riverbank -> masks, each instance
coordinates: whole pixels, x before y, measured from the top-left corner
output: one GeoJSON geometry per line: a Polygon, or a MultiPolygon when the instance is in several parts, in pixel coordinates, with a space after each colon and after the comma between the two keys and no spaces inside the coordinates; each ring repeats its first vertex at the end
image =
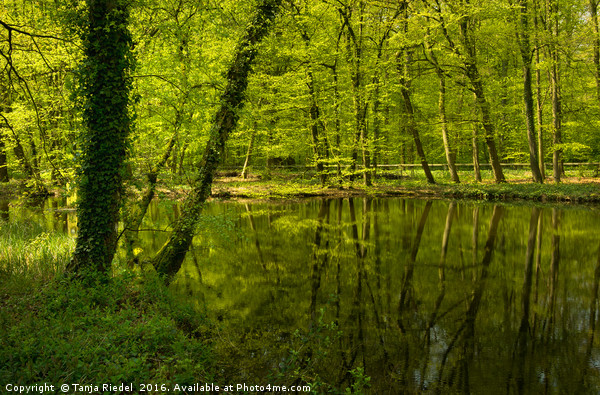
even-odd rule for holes
{"type": "Polygon", "coordinates": [[[158,282],[140,281],[124,274],[107,281],[85,282],[64,277],[45,282],[34,282],[25,287],[19,284],[22,279],[11,277],[11,283],[0,282],[0,384],[5,385],[23,386],[46,383],[56,389],[71,386],[67,393],[79,392],[72,384],[101,386],[88,393],[122,393],[117,390],[105,391],[102,385],[130,385],[129,392],[161,391],[160,386],[191,385],[197,382],[213,382],[214,363],[210,356],[211,325],[204,317],[176,299],[158,282]],[[143,388],[150,384],[158,384],[158,390],[153,387],[143,388]]]}
{"type": "MultiPolygon", "coordinates": [[[[514,178],[507,183],[497,184],[490,181],[478,182],[468,181],[459,185],[443,180],[435,184],[429,184],[424,180],[417,178],[408,178],[397,180],[378,179],[374,181],[372,186],[367,187],[358,182],[324,187],[315,183],[314,179],[293,178],[288,176],[280,176],[266,180],[255,178],[244,180],[238,177],[221,177],[216,179],[213,185],[212,197],[220,199],[287,199],[317,197],[327,197],[331,198],[368,196],[375,197],[395,197],[481,200],[492,201],[502,201],[523,200],[541,202],[584,203],[600,203],[600,178],[565,177],[561,183],[555,184],[550,180],[544,184],[534,183],[522,178],[514,178]]],[[[178,192],[170,191],[173,193],[180,196],[178,192]]]]}
{"type": "MultiPolygon", "coordinates": [[[[211,198],[218,199],[279,200],[318,197],[338,198],[351,197],[396,197],[442,199],[458,199],[496,201],[506,201],[521,200],[538,202],[575,203],[600,203],[600,178],[567,173],[558,185],[548,178],[544,184],[533,183],[524,173],[507,171],[507,183],[496,184],[489,178],[481,182],[476,182],[470,177],[461,177],[464,181],[459,184],[452,183],[448,178],[437,175],[437,184],[429,184],[419,174],[399,177],[395,179],[378,178],[374,180],[371,186],[364,186],[360,180],[353,182],[334,182],[330,185],[322,186],[313,175],[304,173],[274,172],[265,177],[254,175],[246,179],[223,172],[219,173],[213,183],[211,198]]],[[[174,200],[182,200],[191,188],[184,183],[164,176],[157,190],[157,196],[174,200]]],[[[23,183],[12,181],[6,184],[0,184],[0,199],[8,200],[28,195],[23,183]]],[[[140,181],[136,183],[142,189],[130,188],[132,194],[142,196],[144,183],[140,181]]],[[[65,194],[64,190],[55,187],[49,191],[55,195],[65,194]]]]}

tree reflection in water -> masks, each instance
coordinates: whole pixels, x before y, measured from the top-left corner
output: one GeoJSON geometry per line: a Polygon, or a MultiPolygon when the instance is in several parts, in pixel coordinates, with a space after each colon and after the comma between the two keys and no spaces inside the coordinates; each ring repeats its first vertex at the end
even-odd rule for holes
{"type": "MultiPolygon", "coordinates": [[[[391,199],[356,198],[277,203],[214,202],[206,206],[204,224],[197,232],[192,250],[173,287],[214,317],[220,328],[214,339],[220,374],[227,379],[287,384],[312,383],[320,392],[365,384],[358,366],[371,378],[369,393],[504,393],[527,394],[550,393],[596,393],[600,385],[600,354],[597,331],[600,278],[600,254],[597,230],[600,217],[596,209],[492,205],[477,203],[391,199]]],[[[177,214],[176,205],[151,206],[142,229],[165,229],[177,214]]],[[[64,222],[74,223],[71,213],[37,216],[54,231],[65,230],[64,222]]],[[[150,231],[141,233],[140,246],[148,251],[161,247],[165,232],[150,231]]],[[[34,209],[22,208],[20,212],[12,204],[2,218],[19,221],[35,219],[34,209]]]]}

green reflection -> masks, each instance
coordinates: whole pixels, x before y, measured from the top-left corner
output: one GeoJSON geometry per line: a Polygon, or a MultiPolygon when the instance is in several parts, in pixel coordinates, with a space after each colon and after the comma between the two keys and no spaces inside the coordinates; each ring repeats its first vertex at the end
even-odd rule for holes
{"type": "MultiPolygon", "coordinates": [[[[215,202],[207,205],[192,248],[172,287],[215,317],[222,327],[215,348],[224,382],[254,378],[256,382],[313,383],[322,391],[366,383],[358,366],[371,378],[369,393],[595,393],[600,386],[600,357],[597,332],[600,265],[597,209],[491,205],[462,202],[355,198],[284,203],[255,203],[215,202]]],[[[139,247],[151,254],[163,245],[170,225],[179,215],[177,203],[152,204],[141,228],[139,247]]],[[[71,232],[72,213],[47,207],[35,218],[56,232],[71,232]]],[[[10,206],[10,221],[25,216],[10,206]]]]}

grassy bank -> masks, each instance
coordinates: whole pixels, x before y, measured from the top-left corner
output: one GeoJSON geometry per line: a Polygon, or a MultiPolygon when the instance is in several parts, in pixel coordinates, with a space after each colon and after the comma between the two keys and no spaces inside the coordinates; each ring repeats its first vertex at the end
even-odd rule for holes
{"type": "Polygon", "coordinates": [[[146,383],[171,384],[191,384],[205,380],[212,381],[209,348],[206,344],[208,326],[197,313],[177,303],[159,284],[135,283],[126,277],[117,277],[106,283],[85,284],[79,281],[63,278],[17,292],[14,287],[0,289],[2,293],[0,318],[0,383],[22,385],[47,382],[58,386],[64,383],[133,383],[135,389],[146,383]]]}
{"type": "Polygon", "coordinates": [[[546,202],[587,203],[600,203],[600,178],[582,177],[576,172],[568,172],[561,183],[555,184],[550,178],[543,184],[533,183],[526,172],[513,170],[506,170],[507,183],[499,184],[493,183],[489,174],[482,182],[475,182],[469,173],[462,174],[462,182],[458,184],[452,183],[445,171],[435,171],[436,184],[428,184],[423,175],[416,171],[411,174],[386,174],[386,177],[375,177],[372,186],[367,187],[362,184],[362,180],[357,180],[353,183],[332,181],[330,185],[322,186],[311,173],[273,172],[267,178],[255,176],[245,180],[238,177],[219,177],[213,187],[213,197],[222,198],[276,199],[313,197],[386,196],[441,198],[505,201],[516,200],[526,200],[546,202]]]}
{"type": "MultiPolygon", "coordinates": [[[[313,170],[294,170],[276,169],[269,172],[251,173],[248,179],[242,179],[236,171],[220,171],[213,184],[212,197],[222,199],[288,199],[314,197],[387,196],[441,198],[503,201],[518,200],[526,200],[548,202],[583,203],[600,203],[600,180],[593,172],[577,169],[567,170],[560,183],[554,183],[552,178],[547,178],[544,184],[532,183],[530,172],[506,168],[505,175],[507,182],[503,184],[494,184],[491,171],[482,171],[483,182],[475,182],[471,171],[459,172],[461,183],[457,185],[451,181],[449,173],[443,170],[433,170],[436,184],[428,184],[421,169],[414,169],[410,171],[388,171],[378,173],[369,187],[364,186],[359,176],[353,183],[347,179],[341,180],[331,177],[326,185],[322,187],[313,170]]],[[[182,199],[190,189],[188,182],[194,176],[189,174],[184,176],[164,174],[159,182],[158,196],[171,199],[182,199]]],[[[7,184],[0,184],[0,201],[26,196],[27,190],[22,182],[13,181],[7,184]]],[[[142,196],[145,186],[145,178],[130,182],[131,199],[136,200],[142,196]]],[[[54,194],[66,194],[61,188],[54,188],[49,191],[54,194]]]]}
{"type": "Polygon", "coordinates": [[[40,225],[25,221],[7,223],[0,219],[0,348],[0,384],[31,385],[44,382],[56,385],[75,383],[133,383],[136,389],[143,383],[177,384],[192,384],[205,380],[213,381],[209,341],[211,326],[204,316],[188,307],[174,296],[158,281],[123,273],[104,281],[89,279],[83,281],[70,278],[62,274],[74,246],[74,240],[62,232],[47,232],[40,225]]]}

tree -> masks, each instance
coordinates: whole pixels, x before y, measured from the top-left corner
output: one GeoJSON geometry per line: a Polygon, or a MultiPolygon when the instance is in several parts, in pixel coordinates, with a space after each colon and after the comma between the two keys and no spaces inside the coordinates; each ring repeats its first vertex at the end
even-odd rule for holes
{"type": "Polygon", "coordinates": [[[517,33],[519,40],[520,51],[523,64],[523,97],[525,108],[525,112],[528,144],[529,148],[529,160],[534,180],[539,183],[543,183],[543,180],[539,165],[534,116],[533,90],[532,87],[532,54],[530,40],[529,21],[528,0],[519,0],[519,15],[517,25],[518,26],[517,33]]]}
{"type": "MultiPolygon", "coordinates": [[[[423,169],[429,184],[435,184],[434,178],[428,164],[425,152],[415,120],[415,114],[411,91],[411,85],[410,66],[413,50],[407,45],[403,45],[403,48],[397,53],[398,69],[400,77],[399,83],[403,101],[404,114],[406,118],[406,129],[412,137],[423,169]]],[[[408,1],[401,1],[400,6],[402,21],[402,32],[406,37],[408,34],[409,18],[408,1]]]]}
{"type": "Polygon", "coordinates": [[[364,33],[366,5],[366,1],[359,1],[357,9],[351,4],[340,4],[338,11],[342,20],[342,24],[345,28],[347,43],[347,56],[350,67],[350,76],[352,84],[355,124],[355,137],[353,142],[352,157],[352,164],[354,170],[358,158],[357,147],[361,147],[364,170],[363,177],[364,184],[367,186],[371,185],[370,154],[368,147],[367,110],[368,110],[365,97],[364,80],[364,33]],[[358,20],[354,24],[353,15],[356,11],[358,14],[358,20]]]}
{"type": "Polygon", "coordinates": [[[129,73],[133,66],[131,34],[128,29],[129,9],[127,0],[88,0],[80,29],[84,48],[84,59],[80,72],[80,91],[83,108],[83,123],[85,128],[81,137],[82,150],[81,169],[78,190],[78,234],[75,251],[67,270],[80,273],[89,270],[106,273],[110,270],[118,239],[117,229],[123,189],[123,165],[126,157],[132,120],[129,110],[131,82],[129,73]]]}
{"type": "Polygon", "coordinates": [[[547,0],[547,26],[551,39],[549,47],[549,53],[551,61],[550,80],[552,103],[552,113],[553,153],[553,177],[555,183],[561,183],[562,163],[562,103],[560,79],[560,49],[557,42],[559,35],[559,16],[558,1],[554,0],[547,0]]]}
{"type": "Polygon", "coordinates": [[[476,7],[470,3],[470,0],[464,0],[461,3],[463,13],[458,16],[454,14],[451,18],[458,17],[458,38],[460,47],[451,36],[446,21],[445,11],[443,11],[442,4],[439,0],[435,0],[434,11],[438,14],[436,18],[439,22],[439,26],[443,34],[452,53],[460,58],[463,64],[462,69],[465,75],[468,79],[471,85],[469,89],[475,94],[477,106],[481,116],[481,123],[485,132],[485,142],[487,146],[491,165],[496,183],[501,183],[506,182],[500,163],[495,141],[495,135],[496,133],[491,111],[490,104],[485,93],[483,80],[478,66],[476,41],[473,36],[475,23],[473,13],[476,7]]]}
{"type": "Polygon", "coordinates": [[[257,46],[269,31],[269,27],[279,10],[281,0],[261,0],[258,6],[254,17],[244,36],[236,48],[235,57],[227,73],[227,85],[221,97],[220,105],[212,124],[209,140],[207,144],[201,161],[198,166],[200,172],[194,182],[194,186],[185,202],[182,214],[176,224],[168,240],[151,262],[160,274],[166,275],[166,281],[169,282],[179,269],[191,244],[194,234],[195,227],[202,209],[203,204],[210,195],[212,182],[218,167],[222,160],[225,144],[230,134],[236,127],[239,117],[239,112],[244,104],[245,93],[248,83],[248,76],[257,53],[257,46]]]}

